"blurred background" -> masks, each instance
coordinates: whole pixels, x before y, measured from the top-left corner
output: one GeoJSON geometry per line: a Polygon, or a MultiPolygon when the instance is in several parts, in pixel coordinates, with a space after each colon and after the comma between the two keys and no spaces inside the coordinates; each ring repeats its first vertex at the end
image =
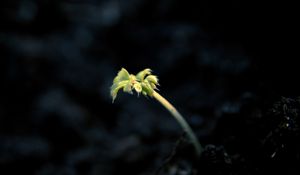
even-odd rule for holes
{"type": "MultiPolygon", "coordinates": [[[[296,63],[299,56],[296,37],[296,13],[292,5],[235,0],[227,1],[206,0],[194,1],[168,0],[21,0],[7,1],[3,0],[0,4],[0,143],[0,174],[67,175],[90,175],[151,174],[160,167],[173,148],[182,133],[181,129],[168,112],[153,99],[133,96],[121,92],[113,105],[109,92],[114,77],[122,67],[134,74],[145,68],[151,68],[160,80],[160,93],[168,99],[183,114],[194,129],[201,143],[223,145],[230,155],[237,153],[247,155],[247,143],[229,141],[233,136],[242,126],[226,137],[221,137],[222,129],[218,130],[219,126],[226,131],[226,125],[218,125],[228,115],[236,117],[231,124],[236,126],[248,113],[257,116],[259,109],[266,109],[282,96],[293,98],[300,94],[298,82],[299,67],[296,63]],[[235,150],[237,146],[231,148],[232,143],[239,143],[246,148],[235,150]],[[246,112],[241,111],[246,104],[246,112]]],[[[264,172],[260,165],[252,165],[255,160],[245,164],[247,168],[239,168],[240,174],[254,174],[264,172]]],[[[249,130],[243,130],[241,135],[251,134],[249,130]]],[[[169,170],[166,174],[172,174],[169,170]]]]}

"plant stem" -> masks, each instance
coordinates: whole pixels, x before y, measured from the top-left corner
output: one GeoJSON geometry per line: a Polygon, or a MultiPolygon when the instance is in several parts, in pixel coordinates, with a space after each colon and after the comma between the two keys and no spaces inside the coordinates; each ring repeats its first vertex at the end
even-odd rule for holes
{"type": "Polygon", "coordinates": [[[163,97],[158,93],[155,90],[152,95],[158,101],[172,114],[179,123],[183,129],[187,134],[188,136],[195,148],[197,155],[200,156],[200,153],[201,155],[203,149],[196,136],[189,125],[188,124],[181,114],[177,111],[175,107],[163,97]]]}

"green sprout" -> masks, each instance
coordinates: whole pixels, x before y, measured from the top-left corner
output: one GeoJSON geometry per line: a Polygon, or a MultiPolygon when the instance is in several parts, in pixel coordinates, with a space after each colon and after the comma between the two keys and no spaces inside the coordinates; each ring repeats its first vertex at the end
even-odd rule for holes
{"type": "Polygon", "coordinates": [[[118,91],[122,88],[124,92],[130,93],[128,94],[133,94],[132,90],[135,90],[138,95],[142,94],[145,96],[153,97],[154,98],[158,101],[171,113],[181,126],[183,129],[187,134],[190,140],[194,146],[196,151],[196,154],[199,155],[201,154],[203,150],[202,147],[193,131],[181,114],[176,110],[176,108],[157,92],[156,92],[158,84],[159,85],[157,76],[153,75],[151,69],[145,69],[137,74],[135,75],[127,73],[129,72],[124,68],[122,68],[114,79],[113,81],[113,85],[111,87],[111,94],[113,102],[116,99],[118,91]]]}

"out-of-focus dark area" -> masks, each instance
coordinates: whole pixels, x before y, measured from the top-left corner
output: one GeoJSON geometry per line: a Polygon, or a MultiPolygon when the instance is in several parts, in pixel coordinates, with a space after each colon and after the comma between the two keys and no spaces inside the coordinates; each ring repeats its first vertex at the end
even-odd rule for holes
{"type": "Polygon", "coordinates": [[[293,4],[275,2],[263,4],[262,2],[234,0],[230,1],[130,0],[20,0],[8,1],[2,0],[0,4],[0,67],[1,73],[0,96],[0,175],[22,174],[43,175],[118,175],[122,174],[141,175],[154,174],[167,175],[230,174],[247,175],[277,173],[295,175],[300,173],[299,116],[300,107],[298,78],[299,72],[296,33],[297,15],[293,4]],[[182,130],[171,115],[153,99],[133,96],[121,92],[113,105],[109,92],[112,80],[122,66],[133,74],[145,68],[151,68],[160,80],[160,93],[168,99],[186,118],[196,133],[205,150],[200,158],[195,158],[192,147],[182,135],[182,130]]]}

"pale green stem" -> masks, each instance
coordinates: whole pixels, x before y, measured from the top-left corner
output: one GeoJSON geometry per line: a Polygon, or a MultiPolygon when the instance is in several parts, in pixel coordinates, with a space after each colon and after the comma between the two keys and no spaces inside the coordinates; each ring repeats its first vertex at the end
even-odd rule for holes
{"type": "Polygon", "coordinates": [[[152,96],[162,104],[175,118],[181,126],[185,132],[186,132],[188,136],[195,148],[197,154],[199,157],[203,150],[202,147],[193,131],[181,114],[177,111],[175,107],[171,104],[163,97],[158,93],[155,90],[152,95],[152,96]]]}

